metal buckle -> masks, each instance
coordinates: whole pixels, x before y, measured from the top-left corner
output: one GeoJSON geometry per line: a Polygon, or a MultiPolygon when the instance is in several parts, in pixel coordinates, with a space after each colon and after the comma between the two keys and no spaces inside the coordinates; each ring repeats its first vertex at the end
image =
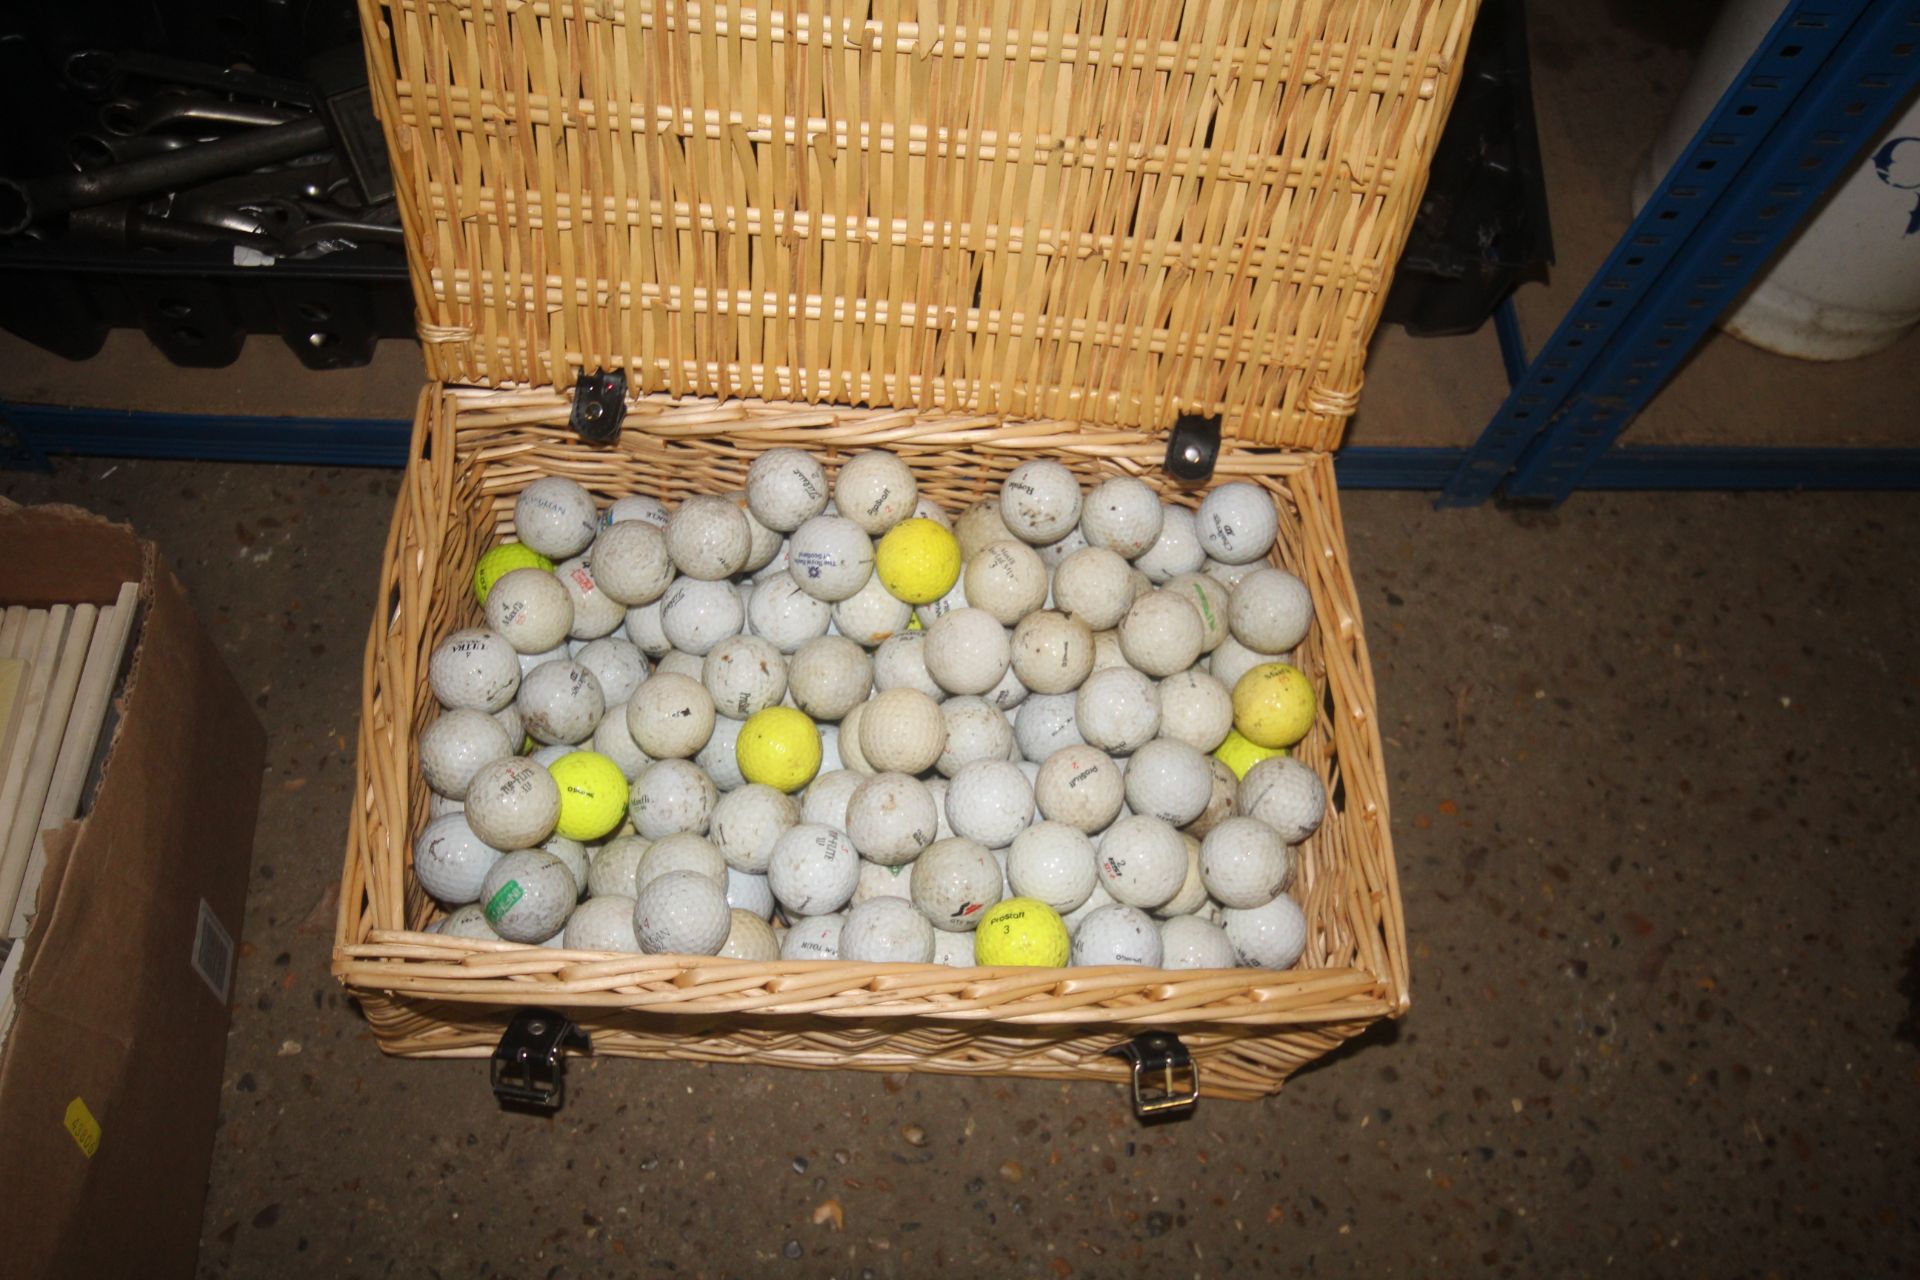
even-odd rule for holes
{"type": "Polygon", "coordinates": [[[1221,446],[1221,418],[1182,414],[1169,433],[1164,469],[1179,482],[1190,484],[1203,483],[1211,478],[1221,446]]]}
{"type": "Polygon", "coordinates": [[[570,415],[570,427],[583,439],[590,443],[600,445],[609,444],[617,439],[624,416],[627,376],[623,369],[590,372],[582,371],[576,383],[575,398],[570,415]]]}
{"type": "Polygon", "coordinates": [[[510,1021],[490,1059],[491,1088],[503,1106],[555,1111],[561,1106],[564,1089],[564,1050],[570,1048],[583,1053],[592,1051],[589,1034],[562,1015],[547,1009],[521,1009],[510,1021]]]}
{"type": "Polygon", "coordinates": [[[1123,1058],[1131,1063],[1132,1104],[1136,1116],[1144,1121],[1187,1115],[1193,1111],[1199,1098],[1198,1071],[1193,1059],[1177,1036],[1164,1032],[1148,1032],[1104,1051],[1105,1055],[1123,1058]]]}

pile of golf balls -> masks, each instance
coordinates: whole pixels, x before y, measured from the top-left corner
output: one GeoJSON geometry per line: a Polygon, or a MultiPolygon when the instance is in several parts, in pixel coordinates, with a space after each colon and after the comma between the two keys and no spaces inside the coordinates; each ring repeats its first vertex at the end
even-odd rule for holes
{"type": "Polygon", "coordinates": [[[880,450],[846,459],[834,480],[810,453],[783,447],[757,457],[740,492],[666,502],[631,494],[606,506],[569,478],[541,477],[517,497],[514,537],[483,555],[472,580],[485,623],[449,632],[429,655],[427,679],[441,709],[416,742],[432,815],[412,849],[417,882],[448,911],[429,928],[452,935],[572,949],[875,963],[1290,968],[1307,949],[1298,862],[1327,810],[1323,779],[1286,750],[1314,730],[1321,698],[1292,657],[1314,622],[1307,585],[1268,562],[1280,524],[1272,496],[1250,482],[1218,485],[1190,512],[1136,478],[1110,477],[1086,490],[1066,465],[1038,459],[1011,471],[996,496],[951,514],[921,495],[911,469],[880,450]]]}

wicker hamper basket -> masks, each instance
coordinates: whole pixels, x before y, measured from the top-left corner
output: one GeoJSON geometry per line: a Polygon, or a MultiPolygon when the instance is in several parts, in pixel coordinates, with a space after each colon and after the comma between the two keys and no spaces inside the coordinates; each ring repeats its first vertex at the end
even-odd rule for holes
{"type": "Polygon", "coordinates": [[[675,0],[362,0],[376,98],[394,155],[429,372],[367,652],[356,800],[333,963],[388,1053],[486,1057],[517,1009],[560,1009],[591,1033],[595,1053],[820,1067],[1123,1080],[1131,1068],[1105,1051],[1146,1029],[1177,1031],[1209,1096],[1254,1098],[1408,1000],[1407,960],[1372,683],[1329,456],[1356,398],[1364,353],[1453,89],[1474,0],[1149,0],[1136,7],[869,3],[712,7],[675,0]],[[1273,494],[1282,519],[1274,559],[1307,581],[1318,615],[1297,659],[1325,695],[1316,726],[1295,752],[1328,782],[1329,816],[1305,846],[1296,893],[1310,923],[1306,956],[1290,972],[984,969],[590,953],[449,938],[420,931],[438,911],[411,877],[410,848],[428,813],[413,742],[436,710],[423,673],[437,638],[480,617],[468,585],[478,555],[510,529],[514,496],[540,475],[568,475],[604,501],[638,491],[671,499],[737,489],[758,453],[789,444],[818,451],[829,470],[862,448],[895,450],[927,493],[956,514],[1025,460],[1053,457],[1082,475],[1137,474],[1188,506],[1200,497],[1163,476],[1164,427],[1179,412],[1226,415],[1214,481],[1249,479],[1273,494]],[[617,367],[635,388],[617,442],[593,448],[567,427],[578,374],[617,367]]]}

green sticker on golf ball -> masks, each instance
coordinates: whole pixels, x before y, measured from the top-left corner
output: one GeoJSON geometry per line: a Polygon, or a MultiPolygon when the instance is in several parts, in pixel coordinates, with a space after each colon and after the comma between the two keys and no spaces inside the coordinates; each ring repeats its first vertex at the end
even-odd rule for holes
{"type": "Polygon", "coordinates": [[[484,908],[484,914],[489,924],[497,926],[501,918],[524,897],[524,890],[518,880],[509,880],[493,895],[484,908]]]}

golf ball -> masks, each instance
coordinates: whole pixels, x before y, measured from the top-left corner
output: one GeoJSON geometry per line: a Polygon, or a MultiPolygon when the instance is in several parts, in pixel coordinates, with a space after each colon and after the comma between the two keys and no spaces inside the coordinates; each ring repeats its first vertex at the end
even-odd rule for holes
{"type": "Polygon", "coordinates": [[[847,913],[839,941],[840,955],[843,960],[879,963],[931,963],[934,949],[933,926],[911,901],[893,897],[880,897],[853,906],[847,913]]]}
{"type": "Polygon", "coordinates": [[[1197,516],[1200,539],[1208,557],[1236,566],[1264,559],[1274,544],[1278,526],[1277,513],[1272,499],[1264,489],[1248,482],[1234,482],[1216,488],[1201,501],[1197,516]]]}
{"type": "Polygon", "coordinates": [[[551,661],[535,668],[522,680],[516,700],[527,734],[543,744],[576,744],[592,736],[607,708],[598,679],[585,667],[573,661],[551,661]]]}
{"type": "Polygon", "coordinates": [[[992,690],[1007,672],[1011,657],[1011,642],[1006,628],[996,617],[982,609],[970,607],[949,612],[935,621],[927,630],[923,655],[928,675],[947,693],[979,695],[992,690]]]}
{"type": "Polygon", "coordinates": [[[718,790],[704,771],[690,761],[676,758],[660,760],[641,774],[630,788],[629,815],[639,835],[654,841],[683,830],[703,834],[708,830],[712,812],[718,801],[718,790]]]}
{"type": "Polygon", "coordinates": [[[515,529],[520,541],[528,547],[555,561],[574,556],[590,545],[599,527],[598,513],[593,497],[577,483],[566,478],[549,476],[536,479],[518,495],[515,505],[515,529]]]}
{"type": "Polygon", "coordinates": [[[520,654],[544,653],[564,644],[573,623],[573,608],[570,594],[553,573],[534,568],[512,570],[494,583],[484,607],[488,626],[509,641],[520,654]]]}
{"type": "Polygon", "coordinates": [[[801,820],[800,805],[790,796],[772,787],[761,784],[747,784],[720,797],[711,813],[708,834],[730,868],[746,873],[765,874],[778,837],[801,820]]]}
{"type": "Polygon", "coordinates": [[[819,824],[801,823],[787,830],[777,839],[768,867],[769,883],[777,901],[789,911],[802,915],[822,915],[839,910],[848,903],[860,878],[860,859],[849,835],[819,824]]]}
{"type": "Polygon", "coordinates": [[[1090,545],[1111,550],[1129,561],[1145,553],[1158,539],[1163,523],[1163,507],[1151,486],[1134,477],[1112,477],[1097,486],[1085,497],[1080,526],[1090,545]]]}
{"type": "Polygon", "coordinates": [[[541,850],[522,849],[502,855],[490,868],[483,881],[480,900],[488,923],[503,939],[524,944],[540,944],[560,932],[578,899],[578,886],[573,874],[561,860],[541,850]]]}
{"type": "Polygon", "coordinates": [[[732,914],[726,903],[724,889],[714,880],[697,873],[683,871],[666,874],[641,887],[635,897],[634,930],[644,952],[656,954],[716,955],[726,940],[732,925],[732,914]]]}
{"type": "Polygon", "coordinates": [[[1240,812],[1265,822],[1275,830],[1286,845],[1296,845],[1312,836],[1319,828],[1324,818],[1327,798],[1324,783],[1310,767],[1291,757],[1277,756],[1256,763],[1249,768],[1239,784],[1237,806],[1240,812]]]}
{"type": "Polygon", "coordinates": [[[1073,937],[1072,962],[1078,966],[1132,965],[1153,968],[1160,967],[1163,955],[1160,933],[1155,923],[1143,910],[1121,903],[1115,903],[1090,912],[1080,923],[1073,937]]]}
{"type": "Polygon", "coordinates": [[[487,712],[468,709],[445,711],[421,733],[417,743],[422,773],[429,787],[436,793],[458,800],[466,799],[472,781],[481,767],[493,761],[512,755],[517,744],[509,741],[505,729],[487,712]]]}
{"type": "Polygon", "coordinates": [[[1032,825],[1015,837],[1009,850],[1006,873],[1013,893],[1042,902],[1057,912],[1066,913],[1082,905],[1092,893],[1097,882],[1096,849],[1088,834],[1061,822],[1045,821],[1032,825]]]}
{"type": "Polygon", "coordinates": [[[1131,815],[1118,818],[1100,838],[1097,865],[1103,884],[1117,902],[1144,909],[1159,907],[1172,898],[1185,882],[1188,866],[1187,849],[1180,833],[1160,819],[1142,815],[1131,815]]]}
{"type": "Polygon", "coordinates": [[[1004,896],[1002,868],[986,847],[970,839],[956,837],[932,843],[913,864],[910,881],[911,902],[937,929],[956,932],[972,931],[985,911],[1004,896]]]}
{"type": "Polygon", "coordinates": [[[1018,466],[1002,483],[1000,494],[1000,517],[1016,538],[1033,545],[1056,543],[1077,525],[1080,517],[1082,497],[1077,479],[1066,466],[1050,460],[1035,460],[1018,466]]]}
{"type": "Polygon", "coordinates": [[[1273,828],[1253,817],[1232,817],[1218,824],[1206,835],[1201,848],[1201,875],[1209,895],[1227,908],[1250,909],[1265,905],[1289,887],[1295,875],[1295,857],[1273,828]]]}
{"type": "Polygon", "coordinates": [[[454,905],[475,901],[479,898],[486,874],[502,855],[501,851],[487,844],[474,834],[463,813],[452,813],[433,819],[422,831],[413,846],[413,866],[416,877],[427,893],[442,903],[454,905]]]}
{"type": "Polygon", "coordinates": [[[1126,560],[1115,552],[1104,548],[1088,547],[1068,555],[1055,569],[1052,588],[1053,607],[1079,619],[1095,632],[1110,630],[1116,626],[1131,603],[1132,595],[1129,585],[1132,571],[1126,560]]]}
{"type": "Polygon", "coordinates": [[[638,687],[626,706],[627,725],[634,742],[647,755],[657,760],[689,757],[699,750],[712,733],[716,713],[712,697],[698,680],[674,673],[657,673],[638,687]]]}
{"type": "Polygon", "coordinates": [[[748,468],[747,491],[749,507],[756,518],[769,529],[788,534],[824,509],[828,500],[828,486],[824,470],[811,455],[794,448],[777,448],[759,456],[748,468]]]}
{"type": "Polygon", "coordinates": [[[521,678],[517,652],[505,637],[487,628],[471,628],[453,631],[434,650],[429,661],[429,683],[437,699],[448,709],[471,709],[493,714],[511,703],[521,678]]]}
{"type": "Polygon", "coordinates": [[[911,470],[893,453],[875,450],[858,454],[842,465],[834,484],[834,500],[843,517],[851,520],[870,536],[877,538],[911,515],[918,498],[917,484],[911,470]]]}
{"type": "Polygon", "coordinates": [[[741,571],[747,563],[751,549],[752,535],[746,516],[735,502],[721,496],[697,495],[689,498],[672,514],[664,534],[668,554],[681,573],[692,579],[718,581],[741,571]]]}
{"type": "Polygon", "coordinates": [[[921,781],[901,772],[881,772],[864,781],[848,801],[846,830],[859,854],[870,861],[887,866],[897,866],[911,861],[936,838],[937,811],[931,792],[921,781]]]}
{"type": "Polygon", "coordinates": [[[1223,912],[1225,930],[1242,964],[1251,967],[1280,970],[1292,967],[1304,953],[1307,941],[1307,925],[1304,912],[1291,898],[1282,895],[1261,906],[1249,909],[1226,908],[1223,912]]]}

